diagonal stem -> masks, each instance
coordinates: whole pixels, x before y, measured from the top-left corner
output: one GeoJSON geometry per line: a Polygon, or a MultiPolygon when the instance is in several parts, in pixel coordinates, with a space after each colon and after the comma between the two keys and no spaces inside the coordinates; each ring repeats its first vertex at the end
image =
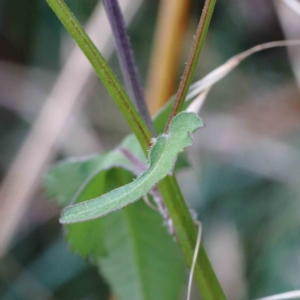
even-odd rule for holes
{"type": "Polygon", "coordinates": [[[192,46],[191,52],[178,89],[173,107],[167,123],[165,131],[167,132],[170,123],[172,119],[177,113],[181,111],[184,102],[196,67],[206,36],[216,1],[217,0],[206,0],[204,6],[197,30],[193,45],[192,46]]]}
{"type": "Polygon", "coordinates": [[[103,2],[105,6],[107,12],[108,18],[112,28],[113,34],[116,44],[116,49],[126,88],[130,98],[136,106],[138,111],[146,124],[150,130],[153,136],[155,136],[155,131],[152,120],[146,105],[144,94],[139,76],[132,49],[130,43],[129,38],[127,34],[125,24],[120,7],[119,6],[118,0],[104,0],[103,2]]]}
{"type": "Polygon", "coordinates": [[[63,0],[47,0],[48,3],[81,49],[92,65],[95,71],[100,78],[123,115],[139,141],[144,151],[146,152],[150,145],[151,134],[148,128],[130,100],[128,96],[120,83],[104,58],[100,53],[84,30],[79,22],[72,13],[63,0]]]}
{"type": "MultiPolygon", "coordinates": [[[[197,234],[196,229],[188,207],[184,199],[176,179],[174,176],[168,176],[158,184],[168,211],[172,219],[175,231],[180,247],[182,250],[186,261],[189,266],[192,266],[197,234]]],[[[203,243],[201,243],[197,258],[197,260],[195,265],[194,278],[203,300],[226,300],[226,297],[218,280],[204,248],[203,243]]]]}

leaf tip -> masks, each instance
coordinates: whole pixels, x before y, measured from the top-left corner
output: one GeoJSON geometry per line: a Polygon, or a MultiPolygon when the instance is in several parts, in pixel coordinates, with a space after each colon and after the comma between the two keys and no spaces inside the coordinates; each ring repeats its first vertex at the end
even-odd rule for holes
{"type": "Polygon", "coordinates": [[[70,218],[70,210],[72,210],[72,206],[70,206],[68,207],[63,210],[59,219],[59,223],[63,225],[65,225],[73,223],[70,218]]]}

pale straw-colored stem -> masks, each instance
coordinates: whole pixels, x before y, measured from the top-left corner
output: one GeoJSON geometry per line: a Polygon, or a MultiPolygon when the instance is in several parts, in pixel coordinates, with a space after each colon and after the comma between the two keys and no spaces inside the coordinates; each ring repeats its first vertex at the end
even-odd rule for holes
{"type": "Polygon", "coordinates": [[[202,224],[201,222],[196,220],[195,223],[198,227],[198,231],[196,243],[194,253],[192,264],[190,271],[188,286],[187,299],[188,300],[190,300],[192,283],[193,279],[193,276],[196,263],[199,250],[201,241],[202,231],[202,224]]]}
{"type": "Polygon", "coordinates": [[[297,291],[292,291],[284,293],[278,294],[271,296],[260,298],[255,300],[283,300],[296,299],[300,299],[300,290],[295,290],[297,291]]]}

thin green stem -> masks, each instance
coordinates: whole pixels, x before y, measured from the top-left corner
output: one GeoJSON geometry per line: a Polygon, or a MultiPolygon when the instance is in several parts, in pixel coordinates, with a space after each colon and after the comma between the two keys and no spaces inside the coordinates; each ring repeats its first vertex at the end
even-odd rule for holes
{"type": "MultiPolygon", "coordinates": [[[[63,1],[64,0],[47,0],[50,6],[87,57],[114,100],[127,121],[132,130],[137,137],[146,155],[149,146],[151,135],[147,127],[131,102],[129,98],[107,63],[85,32],[80,24],[63,1]]],[[[176,181],[175,177],[167,176],[159,185],[167,207],[173,222],[177,238],[185,257],[187,264],[190,266],[192,262],[194,249],[196,241],[196,231],[193,220],[176,181]]],[[[226,300],[224,294],[216,277],[203,247],[201,247],[199,251],[197,263],[194,275],[202,296],[203,300],[226,300]]]]}
{"type": "MultiPolygon", "coordinates": [[[[191,266],[196,242],[196,231],[195,226],[181,192],[175,177],[167,176],[159,185],[160,189],[166,205],[173,222],[178,241],[189,266],[191,266]]],[[[181,111],[200,55],[211,19],[216,0],[206,0],[197,30],[196,35],[186,67],[176,95],[175,101],[167,123],[165,131],[168,131],[169,125],[174,116],[181,111]]],[[[202,243],[201,244],[198,255],[194,274],[197,285],[204,300],[225,300],[226,297],[214,272],[202,243]]]]}
{"type": "MultiPolygon", "coordinates": [[[[177,182],[176,177],[168,176],[158,184],[174,226],[176,235],[180,246],[184,254],[187,264],[191,266],[196,243],[197,231],[195,225],[177,182]]],[[[197,261],[195,266],[194,277],[200,292],[203,300],[226,300],[225,295],[220,285],[208,258],[202,242],[198,253],[197,261]]]]}
{"type": "Polygon", "coordinates": [[[63,0],[46,0],[65,27],[91,63],[94,69],[107,89],[128,123],[134,133],[137,137],[145,152],[149,147],[151,138],[151,134],[148,128],[138,113],[122,86],[105,60],[86,33],[79,22],[72,13],[63,0]]]}
{"type": "Polygon", "coordinates": [[[190,85],[193,77],[194,73],[206,36],[209,26],[213,11],[215,6],[216,0],[206,0],[204,6],[198,26],[195,38],[192,47],[188,61],[181,80],[178,89],[173,107],[167,123],[165,131],[167,132],[170,123],[174,116],[181,111],[184,102],[190,85]]]}

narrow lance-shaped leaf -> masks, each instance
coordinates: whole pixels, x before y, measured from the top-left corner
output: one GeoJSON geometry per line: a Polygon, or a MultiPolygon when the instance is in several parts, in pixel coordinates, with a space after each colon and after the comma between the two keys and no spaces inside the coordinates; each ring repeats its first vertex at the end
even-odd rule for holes
{"type": "Polygon", "coordinates": [[[168,134],[159,136],[151,149],[149,153],[149,168],[134,181],[126,185],[116,189],[100,197],[74,205],[67,207],[63,212],[60,222],[65,224],[81,222],[97,218],[105,215],[113,211],[120,209],[144,196],[150,189],[166,176],[172,173],[178,154],[193,143],[191,133],[203,126],[202,120],[194,113],[182,112],[172,120],[168,134]]]}

